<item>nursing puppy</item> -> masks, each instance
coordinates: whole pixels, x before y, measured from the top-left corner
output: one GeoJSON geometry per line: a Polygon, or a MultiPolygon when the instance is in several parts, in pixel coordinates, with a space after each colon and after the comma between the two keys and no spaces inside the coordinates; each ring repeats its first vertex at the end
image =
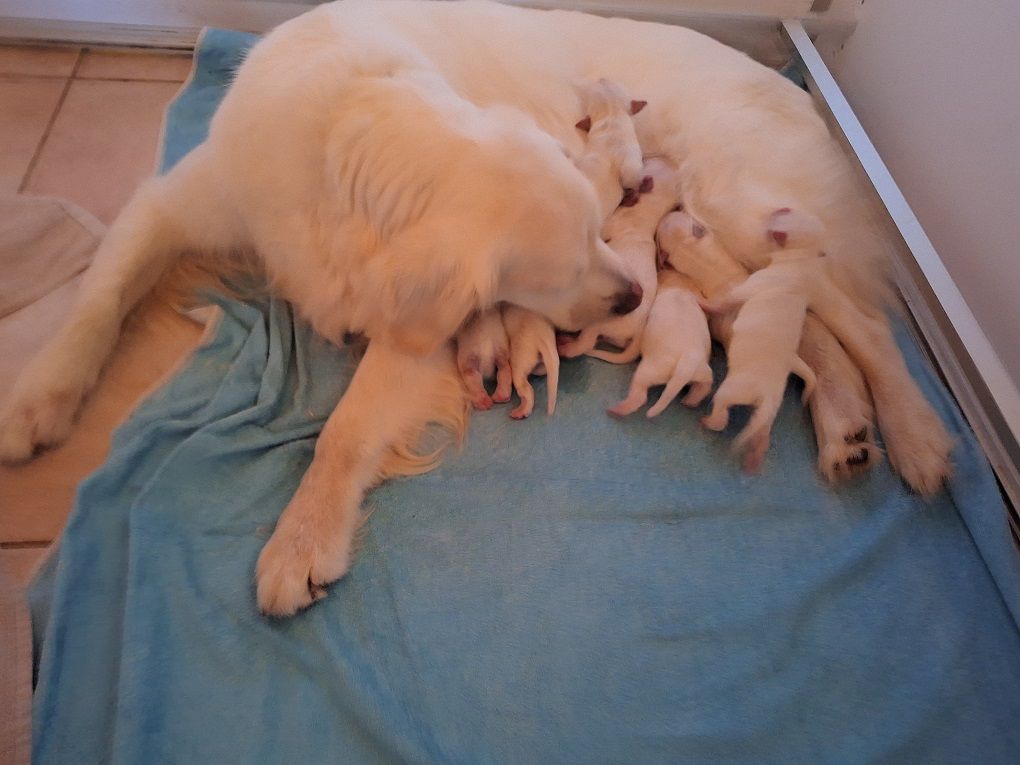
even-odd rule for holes
{"type": "MultiPolygon", "coordinates": [[[[890,462],[906,483],[921,494],[933,493],[951,472],[951,438],[909,373],[881,308],[887,296],[887,246],[878,227],[870,224],[871,206],[838,142],[834,140],[807,93],[751,58],[690,29],[558,11],[548,12],[486,2],[428,3],[344,1],[315,9],[303,19],[306,30],[334,29],[329,44],[349,45],[380,27],[421,50],[464,96],[480,103],[508,103],[526,110],[566,147],[578,146],[575,81],[596,70],[649,102],[635,124],[644,154],[667,156],[682,168],[685,205],[749,271],[765,267],[776,244],[762,235],[764,220],[782,206],[811,212],[825,226],[825,271],[836,288],[875,321],[869,334],[876,356],[892,360],[879,387],[868,377],[890,462]],[[483,46],[476,42],[481,29],[486,30],[483,46]]],[[[816,365],[818,374],[832,375],[825,387],[847,386],[838,375],[843,363],[816,365]]],[[[812,331],[830,336],[811,346],[820,352],[837,347],[828,319],[812,331]]],[[[841,326],[840,342],[854,327],[841,326]]],[[[852,416],[846,420],[852,428],[860,417],[852,416]]]]}
{"type": "Polygon", "coordinates": [[[658,272],[658,288],[643,331],[635,342],[639,344],[641,360],[634,373],[627,397],[608,412],[613,415],[624,416],[632,413],[645,404],[650,386],[665,384],[665,388],[658,400],[646,413],[649,418],[658,415],[672,402],[685,386],[690,385],[690,391],[682,402],[687,406],[698,406],[711,391],[712,373],[709,363],[711,339],[706,318],[699,304],[700,293],[691,278],[667,267],[658,272]]]}
{"type": "Polygon", "coordinates": [[[618,205],[631,206],[637,202],[640,193],[649,192],[652,181],[643,172],[642,154],[632,118],[646,106],[646,101],[632,100],[622,86],[603,77],[596,83],[585,83],[577,85],[585,115],[575,126],[586,134],[585,149],[576,161],[577,166],[592,182],[596,189],[604,216],[609,216],[618,205]]]}
{"type": "Polygon", "coordinates": [[[518,406],[513,409],[510,416],[515,419],[524,419],[533,412],[535,397],[534,390],[528,378],[532,374],[547,374],[547,415],[553,415],[556,405],[559,371],[559,357],[557,353],[555,331],[549,321],[532,311],[511,305],[505,305],[502,310],[503,322],[510,342],[510,363],[514,386],[520,399],[518,406]]]}
{"type": "Polygon", "coordinates": [[[627,363],[637,358],[640,335],[653,304],[657,286],[655,232],[659,221],[677,203],[679,177],[671,164],[660,158],[651,158],[646,162],[642,171],[645,177],[652,179],[652,191],[641,195],[637,205],[617,208],[609,218],[603,228],[603,237],[626,264],[642,290],[641,302],[636,309],[628,314],[593,324],[583,330],[577,338],[560,344],[560,356],[570,358],[585,354],[614,363],[627,363]],[[600,337],[622,349],[619,353],[595,350],[600,337]]]}
{"type": "Polygon", "coordinates": [[[347,393],[323,430],[311,468],[264,551],[257,574],[259,605],[269,614],[293,613],[350,566],[350,544],[364,490],[388,474],[386,454],[412,441],[447,376],[461,392],[449,339],[470,315],[505,300],[535,310],[565,329],[579,330],[633,299],[629,273],[598,237],[604,216],[590,184],[567,157],[581,153],[573,83],[597,70],[650,101],[636,128],[644,151],[681,161],[687,204],[751,270],[768,264],[760,220],[782,205],[813,211],[825,225],[826,274],[850,307],[818,316],[849,350],[854,305],[868,309],[854,359],[866,372],[891,462],[909,485],[926,494],[936,491],[950,471],[950,439],[908,372],[877,303],[884,247],[861,227],[863,205],[851,168],[804,92],[740,52],[684,28],[479,2],[437,3],[348,1],[323,5],[277,28],[250,51],[213,120],[208,139],[165,176],[147,183],[126,207],[99,249],[69,323],[25,370],[0,411],[0,458],[15,461],[62,440],[115,343],[124,317],[180,256],[215,270],[234,253],[252,253],[272,286],[325,336],[336,340],[346,331],[360,331],[372,340],[347,393]]]}
{"type": "MultiPolygon", "coordinates": [[[[753,473],[760,469],[769,445],[771,429],[782,402],[790,372],[800,375],[805,382],[804,399],[808,400],[815,383],[814,373],[797,357],[808,301],[800,294],[798,281],[785,279],[774,270],[766,282],[759,277],[770,270],[766,269],[725,288],[726,296],[708,302],[711,314],[722,318],[720,333],[725,336],[728,369],[726,377],[714,396],[712,413],[702,423],[711,430],[723,430],[728,423],[730,406],[739,405],[751,406],[755,411],[733,445],[742,454],[744,469],[753,473]],[[723,317],[738,309],[736,316],[729,324],[723,317]]],[[[716,278],[704,271],[729,271],[736,277],[737,272],[709,232],[684,212],[673,212],[659,227],[660,245],[670,261],[686,271],[698,273],[704,279],[716,278]]],[[[809,249],[791,250],[782,252],[781,258],[817,257],[818,253],[809,249]]]]}
{"type": "MultiPolygon", "coordinates": [[[[759,292],[778,282],[793,285],[819,320],[830,329],[861,371],[874,400],[879,427],[884,432],[900,428],[904,419],[914,417],[926,420],[930,408],[908,372],[901,354],[886,355],[885,350],[893,341],[890,328],[883,316],[866,312],[838,286],[828,268],[828,257],[803,257],[798,248],[821,254],[817,233],[819,226],[809,215],[783,207],[770,216],[767,236],[788,251],[784,254],[778,254],[771,265],[751,277],[746,285],[740,285],[720,302],[731,304],[749,301],[759,292]]],[[[902,441],[887,439],[887,452],[893,464],[919,464],[952,448],[952,439],[941,429],[933,427],[926,444],[913,444],[909,452],[904,453],[902,441]]],[[[868,433],[864,430],[845,440],[856,461],[865,464],[879,455],[878,449],[867,441],[868,433]]],[[[916,488],[924,494],[930,494],[938,490],[940,483],[922,483],[916,488]]]]}
{"type": "MultiPolygon", "coordinates": [[[[831,482],[849,479],[881,462],[881,452],[873,442],[872,403],[862,374],[843,348],[814,315],[810,313],[806,316],[801,343],[791,371],[804,379],[810,379],[805,367],[813,374],[816,382],[808,402],[818,447],[818,469],[831,482]]],[[[747,278],[747,273],[719,243],[713,233],[685,212],[674,212],[664,218],[657,233],[661,256],[678,269],[690,274],[699,285],[707,298],[722,298],[747,278]]],[[[766,235],[774,248],[783,243],[807,245],[800,232],[817,233],[816,222],[790,217],[772,216],[767,225],[766,235]]],[[[725,346],[729,344],[735,315],[732,310],[709,315],[713,336],[725,346]]]]}
{"type": "Polygon", "coordinates": [[[475,410],[489,410],[494,403],[504,403],[510,400],[512,381],[510,362],[510,347],[500,310],[493,308],[476,314],[458,333],[456,339],[458,369],[475,410]],[[496,376],[496,387],[491,397],[485,387],[484,381],[496,376]]]}

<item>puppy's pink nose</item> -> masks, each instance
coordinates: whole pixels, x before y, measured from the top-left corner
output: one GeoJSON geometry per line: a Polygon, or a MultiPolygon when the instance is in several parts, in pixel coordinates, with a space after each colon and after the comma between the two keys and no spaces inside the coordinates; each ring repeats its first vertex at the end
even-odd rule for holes
{"type": "Polygon", "coordinates": [[[637,309],[641,304],[643,297],[643,290],[639,283],[631,282],[627,292],[622,292],[617,294],[613,309],[613,313],[619,315],[625,315],[637,309]]]}

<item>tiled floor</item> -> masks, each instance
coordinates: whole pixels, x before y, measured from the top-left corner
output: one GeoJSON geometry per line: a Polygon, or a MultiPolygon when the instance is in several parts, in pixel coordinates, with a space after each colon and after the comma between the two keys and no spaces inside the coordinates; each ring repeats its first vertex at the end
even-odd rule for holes
{"type": "MultiPolygon", "coordinates": [[[[0,193],[16,192],[58,196],[70,199],[109,225],[139,182],[152,173],[164,109],[190,73],[190,55],[63,48],[0,47],[0,193]]],[[[61,531],[78,482],[104,459],[112,430],[125,418],[140,396],[172,368],[197,341],[200,329],[161,304],[152,301],[141,310],[121,345],[104,380],[83,413],[74,435],[67,444],[22,467],[0,468],[0,570],[23,580],[46,546],[61,531]]]]}

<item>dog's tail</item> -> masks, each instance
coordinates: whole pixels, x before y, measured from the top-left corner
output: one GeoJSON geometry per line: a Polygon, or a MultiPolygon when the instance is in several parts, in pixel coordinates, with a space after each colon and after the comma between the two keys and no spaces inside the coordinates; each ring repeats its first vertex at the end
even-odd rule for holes
{"type": "Polygon", "coordinates": [[[776,396],[769,395],[764,397],[756,403],[754,411],[744,428],[738,435],[733,444],[734,450],[743,454],[743,467],[746,472],[754,473],[760,470],[769,446],[771,430],[782,401],[782,393],[776,396]]]}
{"type": "Polygon", "coordinates": [[[791,372],[803,381],[804,386],[801,398],[802,404],[807,404],[813,394],[817,380],[815,373],[807,363],[799,356],[795,356],[792,367],[791,372]]]}
{"type": "Polygon", "coordinates": [[[554,333],[550,326],[550,332],[544,333],[540,343],[539,352],[546,368],[547,378],[547,415],[554,415],[557,399],[560,360],[554,333]]]}
{"type": "Polygon", "coordinates": [[[640,333],[631,338],[631,339],[624,349],[618,352],[613,352],[596,349],[586,352],[588,356],[614,364],[624,364],[629,363],[637,359],[640,355],[640,344],[641,336],[640,333]]]}
{"type": "Polygon", "coordinates": [[[687,355],[680,359],[675,366],[672,374],[658,400],[647,410],[647,417],[654,417],[661,413],[679,394],[686,385],[693,382],[707,382],[710,386],[712,378],[712,373],[710,368],[704,360],[694,355],[687,355]]]}

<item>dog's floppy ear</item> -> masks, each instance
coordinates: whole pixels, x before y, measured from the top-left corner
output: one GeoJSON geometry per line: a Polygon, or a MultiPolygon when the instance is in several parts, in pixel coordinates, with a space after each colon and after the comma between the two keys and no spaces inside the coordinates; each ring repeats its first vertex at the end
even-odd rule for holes
{"type": "Polygon", "coordinates": [[[465,321],[473,312],[488,306],[490,289],[486,286],[491,280],[486,272],[491,265],[481,253],[463,260],[458,258],[454,248],[445,248],[425,238],[421,249],[416,247],[400,252],[389,252],[379,265],[382,278],[382,298],[377,309],[380,318],[378,330],[371,333],[373,337],[381,337],[408,353],[424,356],[432,354],[455,335],[465,321]]]}
{"type": "Polygon", "coordinates": [[[630,105],[630,114],[635,115],[639,113],[647,104],[647,100],[631,100],[630,105]]]}

